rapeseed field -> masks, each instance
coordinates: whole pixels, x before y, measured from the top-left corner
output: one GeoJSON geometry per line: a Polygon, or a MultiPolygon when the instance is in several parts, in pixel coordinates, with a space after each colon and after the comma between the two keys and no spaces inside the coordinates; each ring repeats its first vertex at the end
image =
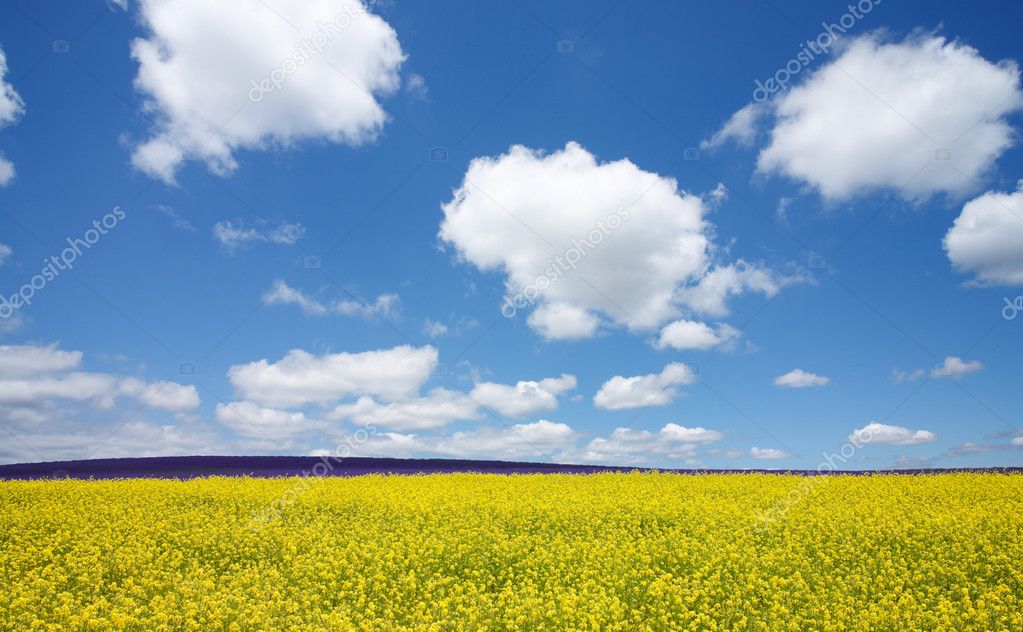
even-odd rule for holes
{"type": "Polygon", "coordinates": [[[467,474],[306,479],[209,478],[188,480],[42,481],[0,482],[0,629],[13,630],[759,630],[1023,630],[1023,475],[992,474],[836,476],[812,478],[756,474],[702,475],[630,474],[500,476],[467,474]]]}

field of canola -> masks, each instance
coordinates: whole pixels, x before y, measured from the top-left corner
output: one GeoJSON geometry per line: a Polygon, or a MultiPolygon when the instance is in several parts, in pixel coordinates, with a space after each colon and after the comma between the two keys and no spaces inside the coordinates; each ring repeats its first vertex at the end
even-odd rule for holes
{"type": "Polygon", "coordinates": [[[800,478],[801,476],[632,474],[499,476],[466,474],[312,479],[239,479],[0,482],[0,629],[9,630],[671,630],[1023,630],[1023,476],[996,474],[800,478]]]}

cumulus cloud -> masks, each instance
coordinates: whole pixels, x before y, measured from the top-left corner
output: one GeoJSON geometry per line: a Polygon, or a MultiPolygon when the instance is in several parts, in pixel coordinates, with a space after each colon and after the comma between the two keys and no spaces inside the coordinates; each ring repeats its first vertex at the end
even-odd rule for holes
{"type": "MultiPolygon", "coordinates": [[[[698,284],[712,269],[710,233],[713,227],[704,219],[707,209],[700,197],[679,189],[676,180],[643,170],[627,159],[602,163],[579,144],[573,142],[550,154],[517,145],[501,156],[474,158],[451,201],[444,204],[439,236],[443,243],[453,246],[460,258],[484,271],[502,272],[505,276],[506,303],[503,311],[535,308],[526,323],[548,340],[589,338],[597,333],[602,322],[648,332],[680,316],[688,296],[675,293],[681,287],[698,284]]],[[[768,292],[768,282],[758,279],[740,287],[768,292]]],[[[722,313],[724,296],[713,306],[722,313]]]]}
{"type": "Polygon", "coordinates": [[[676,300],[697,313],[718,317],[725,316],[729,313],[728,300],[745,292],[753,292],[762,294],[768,298],[773,298],[782,288],[798,283],[810,282],[811,278],[800,270],[790,275],[760,267],[740,259],[733,263],[712,268],[701,275],[692,283],[678,289],[675,294],[676,300]]]}
{"type": "Polygon", "coordinates": [[[937,441],[939,437],[935,433],[925,430],[913,430],[903,427],[872,422],[862,428],[854,430],[848,437],[849,441],[855,445],[862,445],[869,444],[907,446],[937,441]]]}
{"type": "Polygon", "coordinates": [[[140,0],[138,14],[147,34],[131,43],[131,53],[139,68],[134,85],[146,98],[145,111],[152,119],[151,136],[135,148],[131,162],[152,177],[173,183],[176,170],[186,160],[202,160],[213,173],[226,174],[236,170],[236,151],[293,146],[307,139],[355,145],[374,140],[388,118],[378,99],[400,87],[399,68],[405,59],[395,31],[386,21],[370,12],[361,0],[311,0],[273,8],[246,0],[140,0]]]}
{"type": "MultiPolygon", "coordinates": [[[[11,84],[6,81],[7,65],[6,55],[2,47],[0,47],[0,128],[13,123],[22,115],[25,109],[24,102],[11,84]]],[[[15,173],[14,165],[0,153],[0,187],[6,186],[14,177],[15,173]]]]}
{"type": "Polygon", "coordinates": [[[84,370],[82,352],[63,350],[57,344],[27,345],[0,345],[0,426],[7,428],[16,440],[0,441],[0,461],[49,460],[111,455],[132,456],[174,452],[180,447],[202,445],[191,442],[194,437],[208,431],[190,422],[200,402],[195,386],[166,381],[147,381],[136,377],[84,370]],[[152,415],[165,417],[163,422],[146,419],[152,415]]]}
{"type": "Polygon", "coordinates": [[[265,359],[231,367],[228,372],[228,378],[243,399],[274,408],[288,408],[314,403],[326,404],[352,396],[373,396],[388,402],[395,401],[418,391],[430,376],[438,361],[438,352],[433,346],[415,347],[404,345],[390,349],[351,353],[344,352],[317,356],[300,349],[289,351],[281,360],[272,363],[265,359]]]}
{"type": "Polygon", "coordinates": [[[781,387],[794,388],[802,388],[823,386],[829,383],[830,378],[809,372],[797,368],[783,375],[779,376],[774,379],[774,385],[781,387]]]}
{"type": "Polygon", "coordinates": [[[958,357],[954,356],[947,356],[943,362],[931,369],[930,373],[931,377],[940,378],[948,378],[957,379],[978,371],[983,368],[983,364],[978,361],[965,361],[958,357]]]}
{"type": "Polygon", "coordinates": [[[494,410],[505,416],[512,417],[522,417],[532,415],[541,411],[554,410],[558,405],[558,396],[576,387],[576,379],[574,375],[564,374],[557,378],[548,378],[538,381],[519,381],[514,386],[488,382],[477,384],[470,393],[470,397],[481,405],[494,410]]]}
{"type": "Polygon", "coordinates": [[[357,316],[371,320],[379,318],[392,318],[396,316],[400,307],[400,297],[393,293],[386,293],[378,296],[372,303],[359,300],[345,299],[338,301],[333,307],[334,311],[342,315],[357,316]]]}
{"type": "Polygon", "coordinates": [[[715,442],[724,437],[720,432],[699,427],[689,428],[672,423],[668,423],[658,432],[654,432],[623,427],[616,428],[608,438],[598,437],[589,442],[578,454],[566,455],[573,460],[606,464],[636,464],[649,463],[655,460],[689,458],[695,457],[697,445],[715,442]]]}
{"type": "Polygon", "coordinates": [[[1023,285],[1023,191],[1023,180],[1014,193],[988,192],[968,202],[943,239],[943,246],[955,270],[962,273],[974,275],[973,283],[980,285],[1023,285]]]}
{"type": "Polygon", "coordinates": [[[658,339],[655,344],[655,348],[662,349],[670,348],[677,350],[705,350],[717,347],[727,347],[742,335],[740,331],[726,324],[719,324],[713,328],[706,324],[698,321],[679,320],[669,324],[662,329],[658,339]]]}
{"type": "MultiPolygon", "coordinates": [[[[899,42],[887,42],[876,32],[850,41],[836,60],[821,67],[803,82],[771,101],[770,140],[758,155],[757,168],[760,173],[777,173],[808,184],[829,200],[843,200],[873,189],[891,190],[908,200],[920,200],[941,192],[961,194],[975,188],[992,163],[1013,143],[1012,129],[1005,118],[1023,105],[1018,66],[1009,60],[993,64],[972,47],[934,35],[913,35],[899,42]]],[[[708,143],[736,140],[746,142],[755,137],[757,107],[750,105],[737,112],[708,143]]]]}
{"type": "Polygon", "coordinates": [[[216,223],[213,228],[213,237],[226,249],[232,252],[243,245],[254,242],[260,242],[284,245],[294,245],[303,236],[305,229],[301,224],[282,222],[275,226],[261,220],[255,224],[249,226],[243,222],[221,221],[216,223]]]}
{"type": "Polygon", "coordinates": [[[427,435],[403,434],[391,432],[373,435],[353,448],[354,454],[361,456],[378,456],[409,457],[421,455],[462,458],[490,458],[508,460],[551,458],[554,454],[575,442],[577,434],[569,425],[541,419],[532,423],[517,424],[504,428],[483,427],[468,431],[461,431],[446,435],[427,435]]]}
{"type": "Polygon", "coordinates": [[[677,387],[690,384],[696,380],[695,372],[688,366],[682,363],[669,363],[660,373],[629,377],[615,376],[605,382],[594,397],[594,404],[599,408],[614,410],[667,405],[680,394],[677,387]]]}
{"type": "Polygon", "coordinates": [[[249,401],[241,401],[228,404],[218,404],[215,413],[216,419],[240,435],[260,439],[286,439],[317,426],[309,421],[304,413],[267,408],[249,401]]]}
{"type": "Polygon", "coordinates": [[[337,420],[346,419],[365,426],[378,426],[400,430],[421,430],[437,428],[458,421],[479,419],[480,415],[476,401],[464,394],[443,388],[435,388],[423,396],[418,396],[389,403],[381,403],[370,397],[361,397],[355,403],[338,405],[328,417],[337,420]]]}
{"type": "Polygon", "coordinates": [[[749,455],[754,458],[759,459],[766,460],[781,459],[789,457],[789,453],[782,450],[770,448],[762,448],[754,446],[750,450],[749,455]]]}

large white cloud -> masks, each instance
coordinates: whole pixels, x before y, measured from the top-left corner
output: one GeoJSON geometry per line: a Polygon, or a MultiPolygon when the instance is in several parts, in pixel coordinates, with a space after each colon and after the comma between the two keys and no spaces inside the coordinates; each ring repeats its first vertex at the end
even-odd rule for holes
{"type": "Polygon", "coordinates": [[[229,173],[237,167],[234,155],[238,150],[290,146],[308,139],[355,145],[374,139],[388,118],[377,98],[395,91],[400,85],[398,70],[405,58],[393,27],[369,11],[361,0],[306,0],[302,2],[268,4],[257,0],[140,0],[138,14],[148,34],[132,43],[131,52],[139,67],[135,85],[147,98],[145,111],[153,120],[152,136],[136,148],[132,157],[134,165],[153,177],[173,182],[175,170],[186,160],[202,160],[217,174],[229,173]]]}
{"type": "Polygon", "coordinates": [[[1019,189],[1012,193],[988,192],[968,202],[945,236],[942,242],[950,260],[957,271],[974,275],[974,282],[981,285],[1023,285],[1023,180],[1019,189]]]}
{"type": "Polygon", "coordinates": [[[573,447],[578,435],[569,425],[541,419],[533,423],[517,424],[504,428],[482,427],[469,431],[461,431],[446,435],[427,435],[405,434],[391,432],[372,435],[352,448],[354,454],[362,456],[379,456],[410,457],[421,455],[467,458],[492,458],[506,460],[526,459],[531,460],[549,459],[567,447],[573,447]]]}
{"type": "MultiPolygon", "coordinates": [[[[922,199],[939,192],[958,194],[974,189],[994,160],[1014,141],[1006,116],[1023,106],[1018,67],[1014,62],[992,63],[968,45],[933,35],[915,35],[898,42],[886,42],[876,33],[851,40],[838,57],[768,104],[774,115],[769,144],[760,152],[757,163],[759,172],[782,174],[813,186],[827,199],[842,200],[872,189],[889,189],[908,199],[922,199]]],[[[708,142],[716,145],[730,138],[748,141],[759,110],[748,105],[708,142]]]]}
{"type": "Polygon", "coordinates": [[[360,397],[355,403],[338,405],[329,416],[333,420],[347,419],[363,426],[384,427],[399,430],[420,430],[437,428],[458,421],[479,419],[480,415],[477,403],[465,394],[443,388],[435,388],[423,396],[410,397],[388,403],[379,402],[368,396],[360,397]]]}
{"type": "Polygon", "coordinates": [[[720,432],[700,427],[689,428],[672,423],[668,423],[657,432],[620,427],[615,429],[608,438],[598,437],[592,440],[577,454],[565,456],[573,460],[606,464],[637,464],[666,459],[695,458],[698,444],[707,444],[721,440],[724,436],[720,432]]]}
{"type": "Polygon", "coordinates": [[[218,404],[215,413],[217,420],[224,424],[240,435],[261,439],[285,439],[319,426],[307,419],[305,413],[294,411],[286,411],[262,407],[252,402],[242,401],[228,404],[218,404]]]}
{"type": "Polygon", "coordinates": [[[548,378],[538,381],[519,381],[514,386],[488,382],[477,384],[470,393],[471,398],[481,405],[494,410],[505,416],[514,417],[525,417],[542,411],[555,410],[558,405],[557,397],[563,393],[574,388],[577,382],[574,375],[564,374],[558,378],[548,378]]]}
{"type": "Polygon", "coordinates": [[[438,232],[442,241],[453,246],[461,258],[484,271],[499,271],[505,273],[506,297],[505,312],[535,307],[527,322],[546,339],[576,339],[594,336],[601,321],[647,332],[679,316],[689,297],[678,293],[679,288],[699,284],[712,268],[711,226],[705,219],[707,208],[699,196],[680,190],[675,179],[644,170],[627,159],[602,163],[579,144],[572,142],[550,154],[517,145],[501,156],[474,158],[451,201],[443,205],[444,219],[438,232]]]}
{"type": "Polygon", "coordinates": [[[679,395],[678,386],[690,384],[697,378],[694,372],[688,365],[676,362],[668,364],[660,373],[629,377],[615,376],[605,382],[594,397],[594,404],[600,408],[614,410],[666,405],[679,395]]]}
{"type": "Polygon", "coordinates": [[[939,437],[935,433],[925,430],[913,430],[903,427],[872,422],[861,428],[854,430],[849,436],[849,440],[857,445],[870,444],[906,446],[937,441],[939,437]]]}
{"type": "Polygon", "coordinates": [[[246,364],[231,366],[227,376],[243,399],[269,407],[280,408],[295,407],[313,403],[327,404],[352,396],[375,396],[387,401],[395,401],[417,392],[430,376],[438,362],[438,352],[433,346],[415,347],[405,345],[390,349],[353,353],[346,352],[316,356],[298,348],[289,352],[279,361],[272,363],[264,359],[246,364]]]}
{"type": "MultiPolygon", "coordinates": [[[[24,111],[25,107],[23,101],[12,85],[5,80],[8,67],[4,50],[0,46],[0,128],[15,122],[24,111]]],[[[15,171],[13,164],[0,152],[0,187],[6,186],[14,177],[15,171]]]]}
{"type": "Polygon", "coordinates": [[[54,405],[62,400],[87,403],[102,409],[112,409],[119,398],[133,398],[146,407],[176,412],[192,411],[199,406],[199,396],[194,386],[165,381],[147,382],[141,379],[100,372],[79,371],[83,355],[80,351],[64,351],[56,345],[29,345],[0,345],[0,407],[17,408],[30,408],[54,405]]]}

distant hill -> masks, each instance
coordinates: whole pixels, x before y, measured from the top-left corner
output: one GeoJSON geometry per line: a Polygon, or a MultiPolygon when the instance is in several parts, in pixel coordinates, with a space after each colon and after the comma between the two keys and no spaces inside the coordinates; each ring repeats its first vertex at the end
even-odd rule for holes
{"type": "MultiPolygon", "coordinates": [[[[73,478],[78,479],[145,478],[190,478],[212,476],[286,477],[291,476],[353,476],[371,474],[425,474],[467,472],[502,474],[589,474],[605,472],[654,471],[647,468],[519,462],[442,459],[350,458],[339,459],[305,456],[187,456],[175,457],[120,458],[0,465],[0,479],[50,479],[73,478]]],[[[933,469],[850,471],[845,474],[873,474],[877,473],[920,474],[963,471],[1013,473],[1023,473],[1023,468],[983,468],[979,469],[933,469]]],[[[757,473],[816,475],[821,473],[810,470],[731,470],[686,469],[661,471],[691,474],[710,473],[757,473]]]]}

